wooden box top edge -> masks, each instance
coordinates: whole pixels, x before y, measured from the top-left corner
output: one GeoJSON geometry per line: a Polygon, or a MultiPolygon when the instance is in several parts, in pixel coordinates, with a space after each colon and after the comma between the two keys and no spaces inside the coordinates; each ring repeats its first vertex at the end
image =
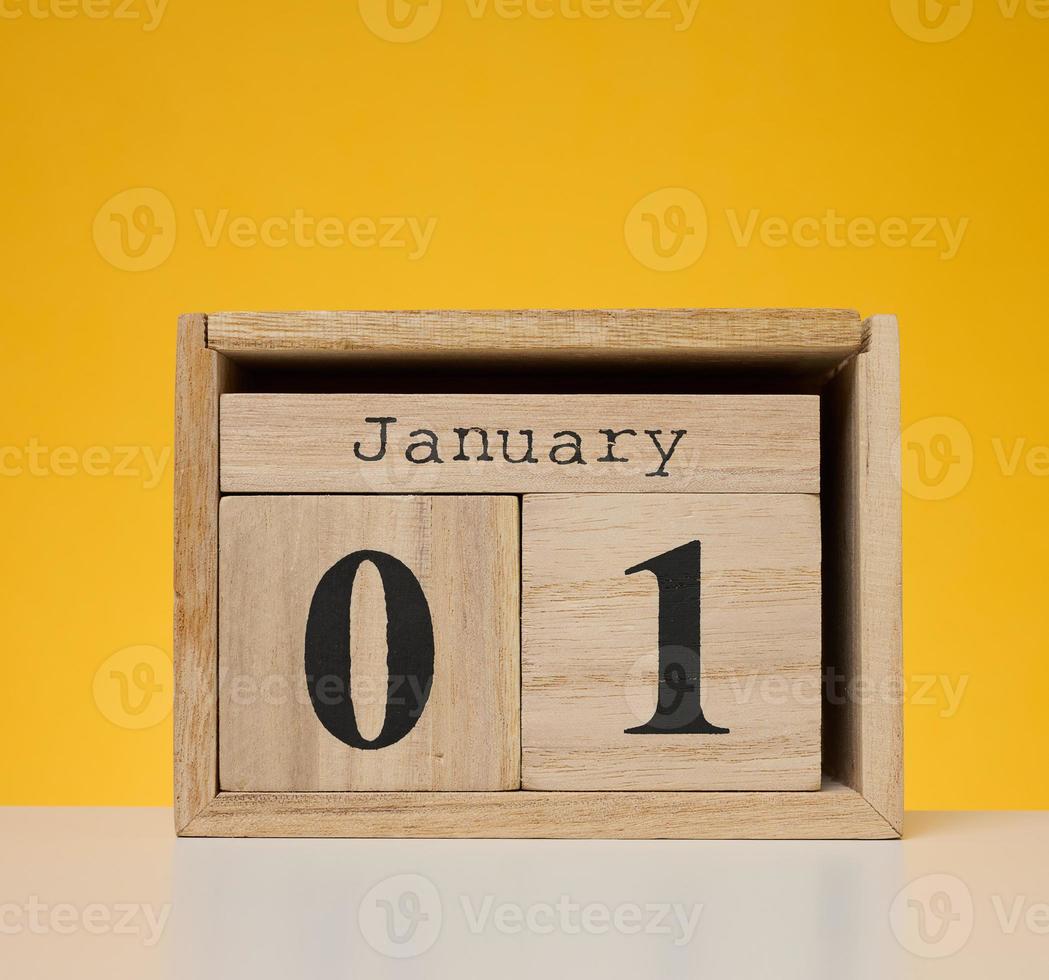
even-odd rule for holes
{"type": "Polygon", "coordinates": [[[552,360],[645,363],[792,363],[809,370],[834,366],[865,349],[866,329],[858,311],[839,309],[631,309],[535,310],[458,310],[219,312],[204,315],[208,348],[231,357],[251,359],[350,358],[520,362],[552,360]]]}

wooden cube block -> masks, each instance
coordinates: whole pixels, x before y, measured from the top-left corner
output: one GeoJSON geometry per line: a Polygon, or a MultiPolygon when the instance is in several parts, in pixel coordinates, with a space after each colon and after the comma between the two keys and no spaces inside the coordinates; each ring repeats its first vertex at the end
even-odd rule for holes
{"type": "Polygon", "coordinates": [[[512,497],[260,496],[223,498],[220,509],[219,777],[222,790],[261,791],[379,790],[503,790],[519,788],[518,501],[512,497]]]}
{"type": "Polygon", "coordinates": [[[683,395],[373,394],[284,394],[232,393],[221,398],[221,486],[225,492],[518,493],[577,492],[819,492],[819,398],[813,395],[683,395]]]}
{"type": "Polygon", "coordinates": [[[522,773],[525,790],[817,790],[820,785],[820,498],[802,494],[667,495],[607,494],[526,495],[523,509],[522,773]]]}

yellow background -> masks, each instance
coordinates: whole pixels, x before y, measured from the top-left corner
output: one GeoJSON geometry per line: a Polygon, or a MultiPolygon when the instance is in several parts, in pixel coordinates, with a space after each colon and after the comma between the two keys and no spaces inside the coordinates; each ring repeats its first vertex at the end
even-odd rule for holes
{"type": "Polygon", "coordinates": [[[167,804],[171,797],[171,717],[154,706],[171,693],[171,464],[152,488],[143,453],[161,456],[172,444],[174,324],[180,310],[446,307],[843,306],[901,317],[904,425],[942,417],[914,430],[961,472],[940,500],[935,477],[904,476],[905,502],[906,797],[909,808],[1049,807],[1047,590],[1049,485],[1044,452],[1010,474],[1010,452],[1049,444],[1046,317],[1049,21],[995,0],[948,11],[968,22],[954,39],[916,41],[915,1],[701,0],[691,27],[673,19],[579,16],[475,16],[465,0],[414,11],[432,31],[411,44],[382,39],[366,25],[356,0],[305,3],[170,1],[156,30],[144,20],[90,15],[74,0],[30,11],[27,0],[6,0],[0,25],[3,315],[0,366],[3,543],[0,579],[0,804],[167,804]],[[311,216],[437,218],[429,250],[415,261],[394,247],[207,244],[196,215],[276,217],[300,210],[311,216]],[[764,218],[937,219],[968,222],[957,256],[899,241],[835,245],[736,239],[730,222],[755,210],[764,218]],[[703,254],[685,268],[657,272],[628,249],[623,224],[639,199],[666,187],[690,189],[705,205],[708,233],[703,254]],[[155,243],[170,256],[150,270],[128,272],[113,265],[112,215],[101,209],[118,192],[154,187],[174,210],[155,243]],[[154,671],[132,679],[139,693],[167,687],[144,715],[121,709],[107,683],[131,662],[154,671]],[[115,474],[117,447],[138,446],[138,475],[115,474]],[[953,708],[944,691],[962,684],[963,696],[953,708]]]}

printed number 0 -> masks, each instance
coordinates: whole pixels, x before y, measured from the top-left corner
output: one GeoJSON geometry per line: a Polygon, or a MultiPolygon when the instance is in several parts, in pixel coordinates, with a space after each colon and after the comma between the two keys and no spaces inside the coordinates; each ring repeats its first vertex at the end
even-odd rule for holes
{"type": "Polygon", "coordinates": [[[323,575],[315,590],[308,615],[305,640],[305,669],[307,685],[314,711],[325,729],[345,744],[358,749],[380,749],[400,741],[414,728],[427,702],[434,672],[434,645],[432,621],[427,601],[417,578],[402,562],[385,552],[357,551],[342,558],[323,575]],[[389,675],[384,723],[378,736],[372,740],[364,739],[357,725],[350,686],[350,605],[356,572],[362,563],[369,562],[377,569],[383,584],[387,616],[387,667],[389,675]],[[326,683],[337,680],[334,697],[326,692],[326,683]]]}
{"type": "Polygon", "coordinates": [[[728,729],[715,726],[706,720],[701,706],[700,691],[701,669],[700,616],[701,542],[694,541],[625,570],[627,575],[649,570],[656,576],[659,598],[658,624],[659,672],[657,703],[654,715],[647,724],[625,730],[625,734],[726,734],[728,729]]]}

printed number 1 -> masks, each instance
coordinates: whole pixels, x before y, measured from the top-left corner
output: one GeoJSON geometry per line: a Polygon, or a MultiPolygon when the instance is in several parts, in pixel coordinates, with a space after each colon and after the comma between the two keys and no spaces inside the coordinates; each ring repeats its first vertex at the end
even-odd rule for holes
{"type": "Polygon", "coordinates": [[[701,542],[693,541],[626,570],[626,576],[648,570],[656,576],[659,600],[658,621],[659,673],[657,704],[654,715],[647,724],[625,730],[625,734],[726,734],[728,729],[715,726],[706,720],[701,705],[700,602],[701,542]]]}

